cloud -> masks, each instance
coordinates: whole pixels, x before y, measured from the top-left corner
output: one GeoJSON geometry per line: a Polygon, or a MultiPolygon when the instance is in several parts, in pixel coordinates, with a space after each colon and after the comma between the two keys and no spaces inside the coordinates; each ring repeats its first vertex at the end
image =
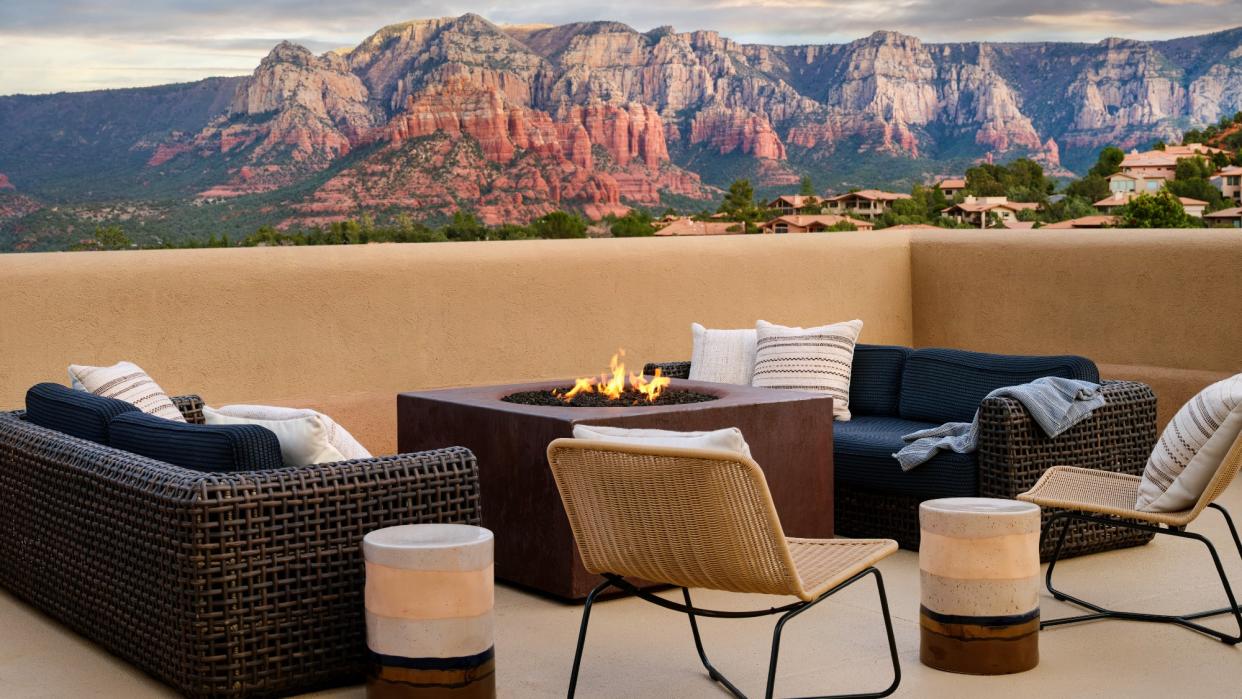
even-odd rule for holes
{"type": "Polygon", "coordinates": [[[102,0],[45,0],[41,2],[0,2],[0,44],[5,45],[5,60],[0,63],[0,94],[149,84],[221,74],[247,74],[276,42],[286,38],[318,51],[355,44],[384,25],[415,18],[458,15],[471,10],[500,24],[557,23],[603,19],[622,21],[642,31],[667,24],[681,30],[710,29],[741,42],[789,44],[845,42],[884,28],[913,34],[928,42],[1059,40],[1094,41],[1111,36],[1155,40],[1215,31],[1239,24],[1238,0],[869,0],[634,0],[609,7],[572,0],[485,1],[393,0],[132,0],[121,3],[102,0]]]}

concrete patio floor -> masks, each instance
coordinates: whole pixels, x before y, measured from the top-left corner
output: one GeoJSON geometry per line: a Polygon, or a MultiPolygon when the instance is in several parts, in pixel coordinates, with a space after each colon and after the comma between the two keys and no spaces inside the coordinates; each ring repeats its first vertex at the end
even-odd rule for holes
{"type": "MultiPolygon", "coordinates": [[[[941,673],[918,662],[918,555],[903,551],[881,563],[894,615],[904,680],[895,696],[914,697],[1242,697],[1242,646],[1232,647],[1174,626],[1111,621],[1051,629],[1041,633],[1041,665],[1031,672],[1004,677],[977,677],[941,673]]],[[[708,679],[698,663],[685,617],[633,599],[602,602],[594,612],[579,689],[581,697],[721,697],[726,693],[708,679]]],[[[170,690],[5,593],[0,593],[0,697],[172,697],[170,690]]],[[[864,580],[790,623],[785,632],[777,691],[779,696],[880,690],[888,682],[888,658],[873,584],[864,580]]],[[[1058,568],[1058,583],[1067,591],[1117,607],[1169,612],[1224,606],[1225,600],[1206,550],[1195,542],[1162,537],[1147,546],[1064,561],[1058,568]]],[[[581,609],[498,585],[496,596],[498,687],[501,697],[564,696],[581,609]]],[[[737,621],[703,620],[704,641],[715,664],[749,693],[762,696],[771,621],[765,619],[737,621]]],[[[1209,511],[1191,528],[1215,540],[1238,591],[1242,594],[1242,566],[1219,514],[1209,511]]],[[[726,609],[762,608],[780,599],[701,591],[695,594],[695,604],[726,609]]],[[[306,696],[361,699],[366,693],[359,685],[306,696]]],[[[1045,594],[1042,608],[1045,618],[1061,617],[1072,609],[1045,594]]],[[[1220,501],[1242,516],[1241,480],[1220,501]]],[[[1232,617],[1221,616],[1208,624],[1229,631],[1232,617]]]]}

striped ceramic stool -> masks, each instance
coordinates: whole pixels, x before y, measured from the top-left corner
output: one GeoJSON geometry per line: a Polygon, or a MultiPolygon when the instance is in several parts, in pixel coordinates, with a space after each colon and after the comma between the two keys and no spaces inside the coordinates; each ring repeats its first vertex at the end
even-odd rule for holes
{"type": "Polygon", "coordinates": [[[366,534],[363,542],[366,570],[365,605],[368,645],[372,656],[367,685],[368,699],[445,698],[490,698],[496,696],[493,642],[493,533],[485,528],[454,524],[420,524],[386,528],[366,534]]]}
{"type": "Polygon", "coordinates": [[[921,544],[920,548],[921,590],[921,662],[933,668],[953,672],[990,675],[1014,673],[1032,669],[1038,664],[1040,510],[1036,505],[1010,500],[982,498],[949,498],[923,502],[920,506],[921,544]]]}

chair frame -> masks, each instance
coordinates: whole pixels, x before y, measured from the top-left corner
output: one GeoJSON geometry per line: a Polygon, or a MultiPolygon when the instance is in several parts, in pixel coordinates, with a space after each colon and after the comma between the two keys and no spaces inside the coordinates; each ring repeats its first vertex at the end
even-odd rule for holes
{"type": "MultiPolygon", "coordinates": [[[[1242,610],[1237,601],[1217,550],[1211,540],[1200,534],[1187,531],[1185,526],[1160,526],[1073,511],[1063,511],[1055,514],[1045,530],[1044,537],[1048,537],[1059,522],[1064,521],[1045,575],[1046,587],[1056,600],[1068,602],[1086,609],[1091,613],[1041,621],[1040,629],[1101,619],[1117,619],[1133,621],[1175,624],[1212,637],[1232,646],[1242,641],[1242,610]],[[1053,574],[1069,529],[1075,521],[1097,524],[1198,541],[1204,544],[1210,554],[1230,605],[1226,607],[1178,615],[1165,615],[1113,610],[1079,598],[1057,589],[1053,583],[1053,574]],[[1238,626],[1238,634],[1232,635],[1198,624],[1194,620],[1215,616],[1232,613],[1238,626]]],[[[1221,512],[1227,523],[1238,554],[1242,559],[1242,540],[1230,514],[1225,507],[1213,502],[1205,506],[1221,512]]]]}
{"type": "Polygon", "coordinates": [[[749,611],[722,611],[698,608],[693,605],[688,587],[680,587],[685,604],[679,604],[657,596],[632,584],[619,575],[604,574],[605,580],[588,595],[585,602],[567,696],[572,699],[575,695],[592,606],[598,596],[611,587],[666,609],[687,614],[698,655],[710,678],[719,683],[738,699],[748,699],[746,695],[710,662],[705,652],[697,621],[697,617],[731,619],[752,618],[780,614],[773,631],[765,693],[766,699],[773,699],[782,632],[786,623],[843,589],[869,575],[874,576],[881,607],[894,676],[890,685],[880,692],[831,695],[820,695],[809,699],[869,699],[889,696],[898,688],[901,678],[900,663],[882,575],[873,565],[845,580],[812,601],[799,600],[779,607],[749,611]]]}

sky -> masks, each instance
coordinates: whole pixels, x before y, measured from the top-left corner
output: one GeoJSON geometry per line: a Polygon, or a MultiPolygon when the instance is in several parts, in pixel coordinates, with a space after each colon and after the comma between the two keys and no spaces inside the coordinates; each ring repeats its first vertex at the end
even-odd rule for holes
{"type": "Polygon", "coordinates": [[[214,75],[248,75],[266,53],[282,39],[300,43],[317,52],[354,45],[384,25],[412,19],[477,13],[498,24],[560,23],[604,19],[622,21],[642,31],[669,24],[679,30],[712,29],[741,42],[787,44],[847,42],[881,29],[905,32],[929,42],[1063,40],[1092,42],[1115,36],[1138,39],[1163,39],[1211,32],[1242,24],[1242,0],[791,0],[631,0],[609,7],[605,3],[556,0],[527,0],[496,2],[445,2],[417,0],[0,0],[0,94],[57,92],[184,82],[214,75]]]}

